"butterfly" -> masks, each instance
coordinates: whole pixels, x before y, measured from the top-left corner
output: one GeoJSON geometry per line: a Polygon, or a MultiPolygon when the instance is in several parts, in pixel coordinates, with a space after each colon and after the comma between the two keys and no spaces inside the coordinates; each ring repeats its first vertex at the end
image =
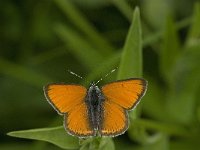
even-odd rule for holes
{"type": "Polygon", "coordinates": [[[132,78],[124,80],[120,80],[113,82],[111,82],[99,88],[95,83],[92,83],[88,89],[83,86],[75,84],[57,84],[59,83],[44,85],[44,92],[47,100],[60,115],[64,115],[64,126],[67,132],[71,135],[80,137],[101,136],[116,136],[124,133],[128,128],[129,122],[128,115],[128,111],[134,109],[144,95],[147,89],[147,81],[143,79],[139,78],[132,78]]]}

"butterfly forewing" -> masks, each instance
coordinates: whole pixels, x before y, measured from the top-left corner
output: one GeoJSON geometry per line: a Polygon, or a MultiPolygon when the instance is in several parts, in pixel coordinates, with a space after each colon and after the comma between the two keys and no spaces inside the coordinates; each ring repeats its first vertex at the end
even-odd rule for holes
{"type": "Polygon", "coordinates": [[[87,89],[84,87],[79,85],[75,85],[57,84],[50,84],[44,87],[45,94],[48,100],[54,107],[59,113],[65,113],[69,112],[70,109],[74,109],[75,106],[80,104],[84,102],[84,100],[86,93],[87,89]]]}
{"type": "Polygon", "coordinates": [[[113,102],[117,104],[125,109],[129,110],[134,108],[134,106],[138,103],[141,98],[145,93],[147,84],[146,80],[137,78],[132,78],[134,79],[123,80],[107,84],[101,88],[104,95],[108,100],[113,102]]]}

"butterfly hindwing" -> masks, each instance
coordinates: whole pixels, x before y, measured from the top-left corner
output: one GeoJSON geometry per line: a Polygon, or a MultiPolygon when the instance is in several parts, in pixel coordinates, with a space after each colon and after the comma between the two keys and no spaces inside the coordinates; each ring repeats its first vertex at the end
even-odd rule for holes
{"type": "Polygon", "coordinates": [[[129,110],[133,109],[136,104],[138,103],[141,98],[145,93],[147,84],[147,81],[143,79],[137,78],[133,78],[131,79],[118,81],[107,84],[101,88],[104,95],[108,100],[113,102],[117,104],[127,110],[129,110]]]}
{"type": "Polygon", "coordinates": [[[99,131],[101,135],[106,136],[115,136],[123,133],[127,130],[128,126],[128,116],[127,111],[122,108],[122,107],[117,104],[112,102],[109,100],[105,99],[105,100],[103,104],[103,122],[101,124],[99,131]]]}
{"type": "Polygon", "coordinates": [[[64,114],[64,125],[66,129],[70,134],[83,137],[93,135],[94,132],[89,123],[87,106],[85,102],[85,98],[87,93],[87,89],[84,87],[79,85],[75,85],[71,84],[72,85],[64,84],[50,84],[44,87],[44,89],[45,95],[50,103],[60,114],[64,114]]]}
{"type": "Polygon", "coordinates": [[[64,124],[66,129],[70,134],[75,135],[81,137],[94,136],[95,132],[91,125],[88,116],[88,112],[87,107],[84,103],[77,106],[66,115],[64,119],[64,124]]]}

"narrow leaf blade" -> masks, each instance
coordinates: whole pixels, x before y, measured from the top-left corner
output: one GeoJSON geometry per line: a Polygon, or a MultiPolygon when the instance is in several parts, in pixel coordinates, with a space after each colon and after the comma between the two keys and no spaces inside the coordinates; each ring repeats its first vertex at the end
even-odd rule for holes
{"type": "Polygon", "coordinates": [[[72,136],[67,134],[62,125],[58,127],[51,128],[33,129],[20,131],[16,131],[8,133],[9,136],[17,137],[22,138],[38,140],[49,142],[58,146],[64,149],[75,149],[79,148],[79,142],[78,138],[72,136]]]}
{"type": "Polygon", "coordinates": [[[140,13],[138,8],[136,8],[134,12],[133,19],[132,23],[127,36],[125,44],[123,50],[122,54],[121,59],[118,76],[118,79],[124,79],[134,77],[141,77],[142,75],[142,35],[140,19],[140,13]]]}
{"type": "Polygon", "coordinates": [[[174,65],[176,61],[178,56],[179,56],[180,44],[179,40],[175,26],[175,24],[171,16],[170,15],[167,19],[166,24],[164,36],[163,42],[161,46],[160,57],[160,69],[161,73],[166,80],[167,81],[169,82],[170,81],[172,68],[174,65]]]}
{"type": "Polygon", "coordinates": [[[198,1],[195,5],[194,11],[192,19],[192,24],[189,31],[189,34],[187,38],[186,46],[191,46],[198,45],[200,41],[199,39],[200,35],[200,27],[199,29],[200,23],[200,4],[198,1]]]}

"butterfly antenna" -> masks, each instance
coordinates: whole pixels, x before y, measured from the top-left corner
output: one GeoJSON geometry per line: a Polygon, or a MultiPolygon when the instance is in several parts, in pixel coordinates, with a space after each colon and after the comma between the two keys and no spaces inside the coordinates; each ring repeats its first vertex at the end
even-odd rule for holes
{"type": "Polygon", "coordinates": [[[71,74],[81,79],[82,79],[84,78],[79,75],[68,69],[67,71],[71,74]]]}
{"type": "Polygon", "coordinates": [[[94,84],[96,85],[105,78],[114,72],[119,68],[117,67],[114,69],[113,69],[102,78],[101,78],[94,84]]]}

